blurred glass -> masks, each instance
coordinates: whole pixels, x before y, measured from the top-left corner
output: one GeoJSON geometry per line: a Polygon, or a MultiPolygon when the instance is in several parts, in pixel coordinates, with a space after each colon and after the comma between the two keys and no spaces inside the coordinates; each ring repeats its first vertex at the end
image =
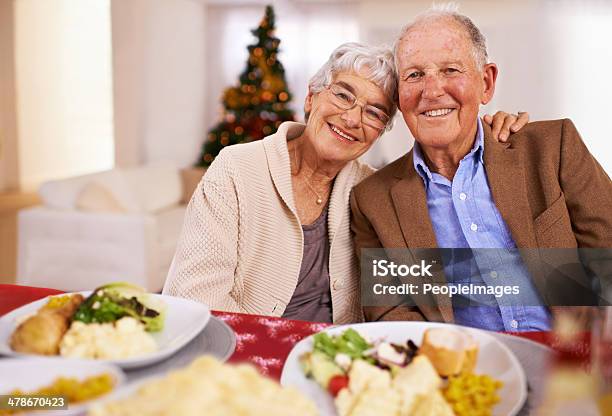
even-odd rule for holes
{"type": "Polygon", "coordinates": [[[551,343],[553,348],[557,353],[549,365],[542,403],[536,414],[540,416],[600,416],[600,383],[598,375],[593,369],[593,350],[589,348],[592,341],[592,329],[598,316],[597,308],[591,307],[562,307],[554,309],[553,330],[551,334],[551,343]]]}
{"type": "Polygon", "coordinates": [[[600,412],[604,416],[612,416],[612,307],[608,306],[603,306],[598,308],[594,308],[594,314],[592,322],[591,345],[592,369],[598,380],[598,400],[600,412]]]}

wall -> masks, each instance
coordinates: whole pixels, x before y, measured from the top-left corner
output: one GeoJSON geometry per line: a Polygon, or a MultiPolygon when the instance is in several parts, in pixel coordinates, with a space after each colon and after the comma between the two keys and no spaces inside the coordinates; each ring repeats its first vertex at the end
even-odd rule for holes
{"type": "Polygon", "coordinates": [[[113,76],[114,136],[114,147],[115,165],[125,167],[134,166],[140,164],[144,161],[143,105],[145,84],[143,75],[146,70],[145,56],[146,36],[146,24],[150,10],[147,6],[148,0],[111,0],[112,61],[113,76]]]}
{"type": "Polygon", "coordinates": [[[13,190],[19,187],[19,176],[17,131],[15,85],[14,56],[14,12],[13,1],[0,1],[0,119],[0,192],[7,190],[13,190]]]}
{"type": "Polygon", "coordinates": [[[179,166],[191,165],[197,158],[204,137],[205,89],[206,60],[205,55],[205,23],[206,11],[203,3],[191,0],[112,0],[113,56],[115,119],[115,158],[117,166],[130,166],[161,161],[170,161],[179,166]]]}

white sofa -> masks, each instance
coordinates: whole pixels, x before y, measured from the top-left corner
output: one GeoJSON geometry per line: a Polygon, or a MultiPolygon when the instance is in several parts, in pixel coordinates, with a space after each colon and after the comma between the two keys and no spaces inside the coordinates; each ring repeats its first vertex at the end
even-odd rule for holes
{"type": "Polygon", "coordinates": [[[39,190],[44,205],[20,211],[18,215],[18,251],[17,284],[50,287],[68,291],[90,290],[102,284],[114,281],[128,281],[142,286],[151,291],[161,290],[173,256],[182,225],[185,208],[180,202],[183,195],[181,176],[178,169],[168,165],[157,165],[128,169],[115,169],[99,173],[44,183],[39,190]]]}

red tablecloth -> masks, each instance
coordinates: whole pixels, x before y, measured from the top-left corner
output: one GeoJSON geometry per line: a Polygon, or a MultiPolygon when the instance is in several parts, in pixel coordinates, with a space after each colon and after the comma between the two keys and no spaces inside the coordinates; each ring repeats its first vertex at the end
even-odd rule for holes
{"type": "MultiPolygon", "coordinates": [[[[262,373],[278,379],[287,356],[295,344],[300,340],[329,326],[323,323],[314,323],[253,315],[222,312],[212,312],[219,318],[232,327],[236,334],[237,340],[236,350],[230,359],[231,362],[250,362],[256,365],[262,373]]],[[[50,289],[11,285],[0,285],[0,316],[18,307],[46,296],[61,293],[61,291],[50,289]]],[[[513,334],[549,345],[555,346],[548,333],[544,332],[515,333],[513,334]]],[[[588,344],[580,347],[583,353],[588,354],[588,344]]]]}

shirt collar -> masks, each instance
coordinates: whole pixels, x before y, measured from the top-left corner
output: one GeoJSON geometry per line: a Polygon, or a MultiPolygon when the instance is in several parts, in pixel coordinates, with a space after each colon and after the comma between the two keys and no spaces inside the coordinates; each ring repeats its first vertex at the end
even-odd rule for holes
{"type": "MultiPolygon", "coordinates": [[[[415,170],[422,178],[427,187],[432,178],[432,174],[425,162],[422,151],[418,143],[415,140],[413,152],[413,162],[415,170]]],[[[462,160],[465,160],[471,157],[475,158],[481,163],[483,163],[484,141],[484,136],[482,124],[480,118],[477,118],[477,131],[474,144],[471,150],[462,160]]]]}

